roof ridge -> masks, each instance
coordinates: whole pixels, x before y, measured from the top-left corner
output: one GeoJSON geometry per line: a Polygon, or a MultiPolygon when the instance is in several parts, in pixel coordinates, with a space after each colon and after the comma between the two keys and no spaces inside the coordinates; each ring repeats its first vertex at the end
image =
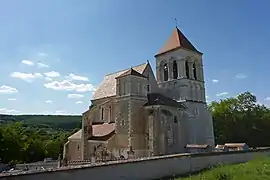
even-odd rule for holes
{"type": "MultiPolygon", "coordinates": [[[[123,71],[128,71],[130,68],[125,68],[127,69],[124,69],[114,72],[106,74],[105,76],[108,76],[114,74],[119,73],[123,71]]],[[[148,64],[147,62],[143,63],[142,63],[138,65],[134,66],[132,66],[132,69],[140,66],[148,64]]],[[[123,72],[123,73],[124,73],[125,72],[123,72]]]]}

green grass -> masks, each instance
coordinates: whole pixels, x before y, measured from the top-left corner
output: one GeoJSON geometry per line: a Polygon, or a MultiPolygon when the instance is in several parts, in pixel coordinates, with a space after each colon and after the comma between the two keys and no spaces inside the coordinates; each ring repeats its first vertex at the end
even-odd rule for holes
{"type": "Polygon", "coordinates": [[[270,158],[260,158],[246,163],[234,165],[227,165],[221,166],[214,168],[211,169],[189,177],[181,178],[177,178],[177,180],[229,180],[270,180],[270,158]]]}

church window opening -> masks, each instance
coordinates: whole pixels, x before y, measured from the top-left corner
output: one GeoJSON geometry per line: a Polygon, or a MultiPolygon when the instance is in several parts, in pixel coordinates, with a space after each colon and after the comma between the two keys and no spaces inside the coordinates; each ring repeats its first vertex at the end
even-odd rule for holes
{"type": "Polygon", "coordinates": [[[164,81],[168,81],[168,65],[166,63],[164,66],[164,81]]]}
{"type": "Polygon", "coordinates": [[[151,91],[150,90],[150,85],[147,85],[147,92],[151,91]]]}
{"type": "Polygon", "coordinates": [[[80,151],[80,147],[81,146],[77,145],[77,150],[80,151]]]}
{"type": "Polygon", "coordinates": [[[193,71],[194,79],[197,80],[196,66],[195,62],[194,64],[193,62],[193,71]]]}
{"type": "Polygon", "coordinates": [[[124,81],[123,86],[123,95],[127,94],[126,93],[126,83],[124,81]]]}
{"type": "Polygon", "coordinates": [[[177,120],[177,118],[178,117],[174,116],[174,123],[175,123],[179,122],[177,120]]]}
{"type": "Polygon", "coordinates": [[[186,77],[189,78],[190,77],[189,74],[189,65],[187,61],[186,60],[185,65],[186,77]]]}
{"type": "Polygon", "coordinates": [[[101,108],[101,120],[104,120],[104,108],[101,108]]]}
{"type": "Polygon", "coordinates": [[[173,78],[176,79],[177,79],[178,75],[177,61],[174,61],[173,64],[173,78]]]}

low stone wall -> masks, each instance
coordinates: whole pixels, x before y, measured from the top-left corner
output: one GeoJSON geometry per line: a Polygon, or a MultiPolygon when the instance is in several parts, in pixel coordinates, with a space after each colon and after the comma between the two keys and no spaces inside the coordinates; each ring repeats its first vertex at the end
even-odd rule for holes
{"type": "Polygon", "coordinates": [[[111,179],[145,180],[157,179],[168,176],[185,174],[198,171],[210,167],[220,164],[233,164],[246,162],[257,157],[270,156],[270,149],[265,149],[263,150],[259,150],[247,152],[223,152],[199,154],[179,154],[164,156],[141,159],[105,163],[101,164],[76,166],[72,167],[66,167],[50,171],[38,172],[28,172],[24,174],[8,175],[0,176],[0,180],[37,180],[35,179],[44,180],[63,180],[86,179],[106,180],[111,179]]]}

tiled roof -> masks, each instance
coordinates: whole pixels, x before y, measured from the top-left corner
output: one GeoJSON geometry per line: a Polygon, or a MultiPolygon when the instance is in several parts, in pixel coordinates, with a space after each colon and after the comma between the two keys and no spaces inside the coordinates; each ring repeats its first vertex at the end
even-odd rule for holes
{"type": "Polygon", "coordinates": [[[205,144],[188,144],[187,143],[186,148],[191,148],[204,149],[209,147],[209,145],[205,144]]]}
{"type": "Polygon", "coordinates": [[[143,106],[146,106],[161,105],[174,107],[181,108],[185,108],[185,106],[180,102],[178,102],[170,98],[159,93],[150,93],[146,96],[148,96],[148,102],[143,106]]]}
{"type": "MultiPolygon", "coordinates": [[[[116,80],[115,78],[129,70],[130,69],[126,69],[110,74],[106,75],[101,83],[98,87],[93,96],[93,100],[98,99],[104,98],[107,97],[115,96],[116,94],[116,80]]],[[[141,75],[147,66],[147,63],[146,63],[133,67],[132,68],[139,73],[141,73],[141,75]]]]}
{"type": "Polygon", "coordinates": [[[234,148],[239,147],[243,147],[247,145],[246,143],[225,143],[225,147],[234,148]]]}
{"type": "Polygon", "coordinates": [[[186,49],[200,53],[191,43],[178,28],[175,28],[170,37],[161,49],[156,56],[178,48],[182,47],[186,49]]]}
{"type": "Polygon", "coordinates": [[[117,77],[116,78],[124,77],[130,75],[142,77],[147,78],[145,76],[140,73],[136,71],[132,68],[130,68],[130,69],[117,77]]]}
{"type": "MultiPolygon", "coordinates": [[[[98,138],[106,136],[114,132],[115,130],[115,123],[105,123],[101,124],[95,125],[92,126],[93,130],[93,137],[98,138]]],[[[67,138],[70,140],[80,140],[82,135],[82,129],[81,129],[69,137],[67,138]]]]}

